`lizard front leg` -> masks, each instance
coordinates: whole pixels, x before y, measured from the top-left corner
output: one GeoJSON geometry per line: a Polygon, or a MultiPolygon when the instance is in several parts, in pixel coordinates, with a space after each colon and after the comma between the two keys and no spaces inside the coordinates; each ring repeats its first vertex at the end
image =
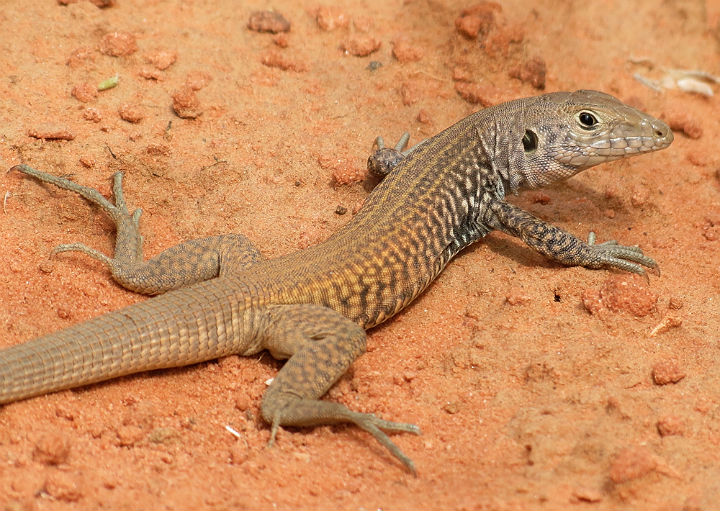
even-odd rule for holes
{"type": "Polygon", "coordinates": [[[385,147],[384,139],[380,136],[377,137],[373,145],[373,152],[368,159],[367,164],[368,171],[376,177],[382,179],[388,174],[409,155],[427,141],[427,139],[419,143],[408,149],[407,148],[410,136],[409,132],[404,132],[394,148],[385,147]]]}
{"type": "Polygon", "coordinates": [[[588,242],[583,241],[571,234],[541,220],[518,207],[503,200],[494,200],[489,206],[489,217],[484,220],[491,227],[520,238],[528,245],[549,258],[569,266],[582,266],[593,269],[606,268],[614,268],[640,274],[646,274],[643,267],[656,268],[657,264],[653,259],[643,254],[642,250],[636,246],[623,246],[614,241],[596,244],[594,232],[590,234],[588,242]]]}
{"type": "Polygon", "coordinates": [[[271,445],[280,426],[307,426],[348,422],[353,423],[371,434],[411,471],[415,474],[414,464],[390,439],[382,430],[420,434],[419,428],[412,424],[390,422],[379,418],[372,414],[353,412],[342,404],[319,400],[336,381],[344,374],[355,359],[365,351],[366,336],[364,330],[354,322],[328,307],[308,304],[270,306],[267,310],[267,322],[263,346],[276,358],[282,359],[289,358],[263,396],[262,405],[262,416],[271,426],[271,445]]]}
{"type": "Polygon", "coordinates": [[[140,208],[130,213],[125,202],[122,186],[122,172],[113,175],[113,187],[114,203],[107,199],[95,189],[80,185],[70,180],[43,172],[22,164],[11,168],[38,180],[79,194],[89,202],[101,208],[116,225],[116,236],[114,257],[109,257],[91,248],[79,243],[60,245],[53,250],[53,254],[70,251],[78,251],[104,263],[110,270],[114,280],[127,289],[144,294],[155,295],[213,278],[231,272],[242,270],[263,257],[245,236],[238,234],[221,235],[187,241],[166,250],[148,261],[144,261],[142,248],[143,240],[139,230],[140,208]]]}

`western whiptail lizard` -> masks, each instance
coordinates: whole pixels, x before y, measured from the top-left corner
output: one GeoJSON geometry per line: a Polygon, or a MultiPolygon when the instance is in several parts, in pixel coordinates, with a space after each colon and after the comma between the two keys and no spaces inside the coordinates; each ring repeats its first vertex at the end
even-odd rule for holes
{"type": "Polygon", "coordinates": [[[416,298],[460,250],[496,229],[517,236],[539,252],[562,264],[645,273],[643,268],[657,265],[637,247],[626,247],[613,242],[594,244],[594,234],[587,243],[507,202],[505,196],[522,188],[535,188],[569,177],[582,170],[603,162],[667,147],[674,137],[666,124],[597,91],[550,94],[508,102],[477,112],[404,153],[405,137],[395,149],[381,147],[369,160],[370,171],[385,177],[367,199],[360,213],[327,241],[296,253],[266,261],[243,235],[223,235],[185,242],[143,262],[138,210],[131,214],[124,202],[121,173],[114,174],[114,204],[95,190],[21,164],[12,168],[39,180],[77,193],[105,211],[117,226],[115,253],[113,259],[81,244],[61,245],[54,252],[81,251],[107,264],[117,282],[130,290],[159,296],[0,352],[0,404],[150,369],[183,366],[233,354],[252,355],[266,348],[275,358],[289,359],[263,395],[261,414],[271,425],[271,442],[279,427],[351,422],[368,431],[414,473],[414,464],[381,430],[420,433],[415,425],[390,422],[319,399],[365,350],[365,330],[387,320],[416,298]]]}

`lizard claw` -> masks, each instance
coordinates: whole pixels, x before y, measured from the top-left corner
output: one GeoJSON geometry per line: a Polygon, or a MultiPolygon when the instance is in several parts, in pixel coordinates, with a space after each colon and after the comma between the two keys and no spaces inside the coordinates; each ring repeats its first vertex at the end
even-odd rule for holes
{"type": "Polygon", "coordinates": [[[642,275],[646,275],[646,271],[644,267],[655,269],[659,272],[658,264],[655,260],[645,255],[640,247],[636,245],[632,246],[621,245],[615,239],[600,243],[596,243],[596,237],[595,233],[591,231],[588,236],[587,245],[597,257],[597,262],[598,266],[615,268],[626,271],[642,275]]]}
{"type": "Polygon", "coordinates": [[[406,432],[421,435],[421,430],[417,425],[406,423],[400,423],[383,420],[372,414],[367,414],[352,412],[351,419],[357,426],[369,433],[380,443],[394,456],[405,465],[414,476],[417,476],[417,472],[414,462],[399,449],[382,430],[398,432],[406,432]]]}
{"type": "Polygon", "coordinates": [[[377,137],[373,145],[373,152],[368,159],[367,166],[369,172],[379,178],[383,178],[388,174],[404,159],[407,154],[402,152],[407,146],[409,139],[409,133],[405,132],[400,139],[394,148],[389,148],[385,146],[384,139],[380,136],[377,137]]]}

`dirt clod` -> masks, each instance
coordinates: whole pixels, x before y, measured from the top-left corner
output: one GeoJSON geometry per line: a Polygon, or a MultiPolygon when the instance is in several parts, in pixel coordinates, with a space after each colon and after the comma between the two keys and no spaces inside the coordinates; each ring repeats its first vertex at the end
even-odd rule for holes
{"type": "Polygon", "coordinates": [[[644,476],[657,469],[657,461],[654,455],[647,447],[641,446],[632,446],[622,450],[614,456],[612,460],[609,474],[612,481],[617,484],[621,484],[644,476]]]}
{"type": "Polygon", "coordinates": [[[502,11],[502,7],[496,2],[488,1],[484,1],[463,10],[460,15],[455,21],[455,25],[458,32],[467,38],[472,39],[482,38],[494,27],[496,14],[502,11]]]}
{"type": "Polygon", "coordinates": [[[290,22],[280,13],[273,11],[256,11],[251,14],[248,23],[248,29],[259,32],[268,32],[273,33],[286,32],[290,30],[290,22]]]}
{"type": "Polygon", "coordinates": [[[509,76],[520,80],[531,85],[535,88],[541,90],[545,89],[546,82],[547,68],[546,62],[541,57],[534,57],[513,68],[509,72],[509,76]]]}
{"type": "Polygon", "coordinates": [[[135,36],[133,34],[126,32],[113,32],[105,35],[101,40],[100,51],[107,55],[115,57],[122,57],[131,55],[136,52],[138,48],[135,36]]]}
{"type": "Polygon", "coordinates": [[[657,421],[656,426],[659,434],[664,437],[667,436],[680,436],[684,434],[684,421],[679,417],[675,415],[668,415],[662,417],[657,421]]]}
{"type": "Polygon", "coordinates": [[[192,88],[185,86],[173,94],[172,99],[172,106],[175,113],[181,118],[192,119],[196,118],[203,113],[199,100],[196,93],[192,88]]]}
{"type": "Polygon", "coordinates": [[[349,25],[350,19],[342,8],[334,6],[320,6],[316,12],[316,21],[320,29],[326,31],[331,31],[340,28],[345,28],[349,25]]]}
{"type": "Polygon", "coordinates": [[[600,289],[587,289],[583,292],[582,300],[586,310],[592,314],[596,314],[606,310],[613,312],[625,312],[637,317],[643,317],[653,312],[656,308],[659,295],[650,288],[645,280],[638,275],[626,274],[618,274],[609,277],[600,289]]]}
{"type": "Polygon", "coordinates": [[[652,377],[655,384],[660,385],[665,385],[681,381],[686,375],[684,371],[676,360],[668,359],[656,363],[652,369],[652,377]]]}
{"type": "Polygon", "coordinates": [[[43,491],[55,499],[66,502],[77,502],[83,497],[82,484],[78,477],[70,473],[55,471],[48,476],[43,487],[43,491]]]}
{"type": "Polygon", "coordinates": [[[357,34],[352,36],[344,42],[342,44],[342,49],[351,55],[361,57],[367,56],[377,51],[381,46],[381,40],[378,39],[368,34],[357,34]]]}
{"type": "Polygon", "coordinates": [[[69,141],[75,138],[74,134],[67,129],[66,128],[50,126],[43,126],[45,127],[32,128],[27,131],[27,134],[31,137],[46,140],[64,140],[69,141]]]}
{"type": "Polygon", "coordinates": [[[135,104],[122,104],[118,109],[118,113],[121,119],[131,123],[137,123],[141,121],[145,116],[140,106],[135,104]]]}
{"type": "Polygon", "coordinates": [[[70,442],[67,437],[60,434],[46,434],[40,437],[35,443],[33,454],[33,459],[46,465],[59,465],[65,463],[68,459],[70,452],[70,442]]]}
{"type": "Polygon", "coordinates": [[[85,103],[90,102],[96,100],[98,96],[98,92],[97,87],[87,82],[81,83],[72,88],[71,95],[80,101],[85,103]]]}

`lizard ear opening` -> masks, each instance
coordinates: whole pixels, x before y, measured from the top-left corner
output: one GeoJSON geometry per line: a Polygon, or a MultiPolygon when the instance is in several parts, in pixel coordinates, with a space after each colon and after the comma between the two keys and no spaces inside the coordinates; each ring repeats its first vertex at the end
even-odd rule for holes
{"type": "Polygon", "coordinates": [[[525,153],[530,153],[536,150],[538,146],[538,137],[534,132],[530,130],[526,130],[524,135],[522,139],[522,142],[525,153]]]}

